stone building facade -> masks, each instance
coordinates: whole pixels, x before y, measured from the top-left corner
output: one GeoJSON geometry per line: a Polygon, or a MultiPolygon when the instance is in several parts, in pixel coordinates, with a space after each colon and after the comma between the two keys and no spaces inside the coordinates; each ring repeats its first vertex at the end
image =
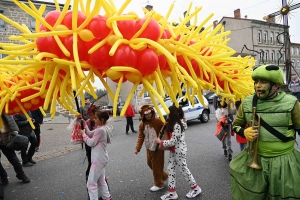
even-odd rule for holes
{"type": "MultiPolygon", "coordinates": [[[[225,31],[230,29],[231,33],[229,36],[230,38],[228,45],[236,51],[238,55],[251,55],[255,57],[256,62],[256,66],[264,64],[272,64],[279,65],[285,72],[284,68],[286,59],[285,56],[285,48],[281,48],[285,43],[284,39],[285,35],[284,31],[285,25],[275,23],[275,18],[270,18],[266,21],[260,20],[248,19],[246,15],[244,18],[242,18],[240,9],[234,10],[234,17],[223,17],[220,22],[216,21],[214,23],[215,26],[220,23],[224,25],[225,31]]],[[[290,44],[291,51],[291,61],[294,62],[294,67],[299,74],[300,71],[300,67],[298,67],[298,61],[300,62],[299,48],[300,44],[290,44]],[[292,54],[293,50],[294,54],[292,54]]],[[[294,74],[296,73],[293,68],[290,73],[294,74]]]]}

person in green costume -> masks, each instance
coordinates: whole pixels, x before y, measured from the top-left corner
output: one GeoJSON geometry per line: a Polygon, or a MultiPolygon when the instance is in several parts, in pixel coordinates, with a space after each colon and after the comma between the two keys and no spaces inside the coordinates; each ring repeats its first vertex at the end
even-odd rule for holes
{"type": "Polygon", "coordinates": [[[255,146],[249,151],[249,145],[230,162],[230,176],[232,196],[232,200],[240,200],[244,199],[251,200],[268,200],[291,199],[300,199],[300,151],[294,147],[295,143],[296,132],[300,132],[300,105],[296,97],[279,91],[280,86],[284,84],[284,79],[283,72],[278,66],[270,65],[264,65],[254,69],[252,76],[255,91],[254,95],[246,97],[240,107],[233,123],[233,128],[236,133],[250,141],[258,140],[257,153],[257,162],[261,169],[249,168],[248,163],[252,162],[255,146]],[[255,120],[253,128],[251,124],[253,112],[253,107],[256,107],[256,113],[261,117],[260,126],[258,126],[257,122],[258,116],[255,120]],[[249,128],[243,128],[248,124],[249,128]],[[249,156],[248,151],[253,153],[249,156]]]}

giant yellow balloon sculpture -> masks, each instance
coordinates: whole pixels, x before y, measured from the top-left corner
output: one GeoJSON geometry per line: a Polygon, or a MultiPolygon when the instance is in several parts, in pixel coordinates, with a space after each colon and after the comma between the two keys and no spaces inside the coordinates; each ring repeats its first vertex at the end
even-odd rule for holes
{"type": "Polygon", "coordinates": [[[226,99],[242,99],[253,92],[253,86],[251,78],[251,69],[254,64],[254,60],[251,56],[243,57],[233,57],[235,51],[227,46],[229,31],[225,32],[221,24],[212,29],[211,25],[203,30],[201,29],[213,15],[210,15],[199,24],[197,15],[203,7],[196,8],[193,12],[191,3],[189,7],[185,18],[180,20],[177,26],[173,26],[168,20],[174,6],[173,3],[164,17],[154,11],[144,9],[145,15],[142,19],[135,12],[122,13],[131,0],[126,0],[122,6],[118,9],[112,0],[90,0],[84,5],[83,0],[72,0],[73,9],[68,11],[71,0],[66,0],[64,7],[61,11],[57,1],[55,0],[56,10],[48,13],[43,17],[46,8],[44,4],[38,8],[29,0],[27,4],[12,0],[17,6],[36,19],[36,33],[32,33],[26,25],[21,25],[0,14],[0,18],[20,30],[21,34],[8,37],[13,43],[1,43],[1,53],[9,55],[0,60],[0,112],[11,114],[28,111],[41,107],[47,110],[50,105],[50,113],[54,118],[57,100],[65,108],[76,114],[72,99],[76,96],[83,96],[85,91],[96,97],[92,84],[95,75],[101,80],[109,95],[114,101],[114,116],[116,115],[117,99],[123,82],[131,81],[134,85],[121,112],[122,117],[139,83],[144,85],[144,90],[148,91],[155,106],[157,106],[156,99],[160,102],[166,112],[170,112],[162,100],[166,94],[178,105],[176,94],[182,95],[182,90],[191,91],[186,93],[186,97],[190,98],[196,93],[200,98],[203,89],[211,90],[221,95],[226,99]],[[104,80],[105,76],[119,84],[114,95],[104,80]],[[187,28],[186,23],[192,19],[194,23],[187,28]],[[105,11],[105,15],[100,15],[100,9],[105,11]],[[71,93],[76,90],[76,94],[71,93]]]}

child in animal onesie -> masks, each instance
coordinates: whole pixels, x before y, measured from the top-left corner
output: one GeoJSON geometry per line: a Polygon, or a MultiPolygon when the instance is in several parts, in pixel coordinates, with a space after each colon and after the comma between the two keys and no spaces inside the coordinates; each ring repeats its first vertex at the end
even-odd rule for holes
{"type": "Polygon", "coordinates": [[[155,142],[155,138],[159,137],[159,133],[163,126],[161,119],[155,117],[155,112],[152,107],[148,105],[141,106],[140,114],[142,119],[139,125],[139,130],[138,139],[136,143],[136,147],[134,153],[137,154],[141,150],[143,143],[145,143],[147,158],[147,163],[153,173],[154,181],[154,185],[149,190],[154,192],[163,189],[164,185],[164,180],[168,178],[168,174],[164,170],[164,150],[159,150],[155,151],[157,145],[155,142]]]}

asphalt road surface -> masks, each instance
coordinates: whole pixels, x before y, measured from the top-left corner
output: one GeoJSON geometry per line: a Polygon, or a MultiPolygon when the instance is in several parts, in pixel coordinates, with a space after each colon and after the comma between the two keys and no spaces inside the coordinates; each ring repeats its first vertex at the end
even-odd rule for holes
{"type": "MultiPolygon", "coordinates": [[[[38,161],[33,167],[24,168],[25,172],[32,181],[26,185],[15,177],[15,173],[2,155],[2,163],[6,166],[9,177],[9,183],[5,188],[5,199],[10,200],[87,200],[87,194],[85,184],[85,172],[88,162],[84,162],[85,156],[85,149],[82,150],[80,145],[72,145],[69,143],[70,137],[70,133],[66,128],[68,121],[65,119],[58,119],[45,123],[42,127],[42,137],[43,139],[40,152],[35,155],[34,159],[38,161]]],[[[145,147],[143,147],[141,152],[135,156],[134,151],[135,145],[137,138],[137,134],[129,132],[129,136],[125,134],[125,130],[126,118],[117,118],[108,120],[114,127],[112,144],[108,146],[108,150],[110,159],[107,167],[106,174],[112,196],[114,200],[151,200],[160,199],[160,196],[167,192],[167,180],[163,190],[156,192],[152,192],[149,190],[153,185],[152,173],[146,164],[145,147]]],[[[189,123],[186,133],[186,141],[188,146],[187,163],[190,170],[203,191],[202,194],[194,199],[219,200],[230,200],[231,196],[229,176],[229,162],[224,156],[220,141],[214,136],[216,127],[216,122],[215,117],[211,114],[211,120],[204,124],[199,121],[194,121],[189,123]]],[[[186,199],[185,195],[189,190],[189,186],[181,174],[177,169],[177,184],[176,184],[179,200],[186,199]]],[[[233,137],[232,142],[234,156],[239,152],[239,146],[233,137]]],[[[137,131],[139,122],[137,118],[134,121],[134,125],[137,131]]],[[[164,152],[166,157],[165,162],[167,165],[168,151],[164,152]]]]}

